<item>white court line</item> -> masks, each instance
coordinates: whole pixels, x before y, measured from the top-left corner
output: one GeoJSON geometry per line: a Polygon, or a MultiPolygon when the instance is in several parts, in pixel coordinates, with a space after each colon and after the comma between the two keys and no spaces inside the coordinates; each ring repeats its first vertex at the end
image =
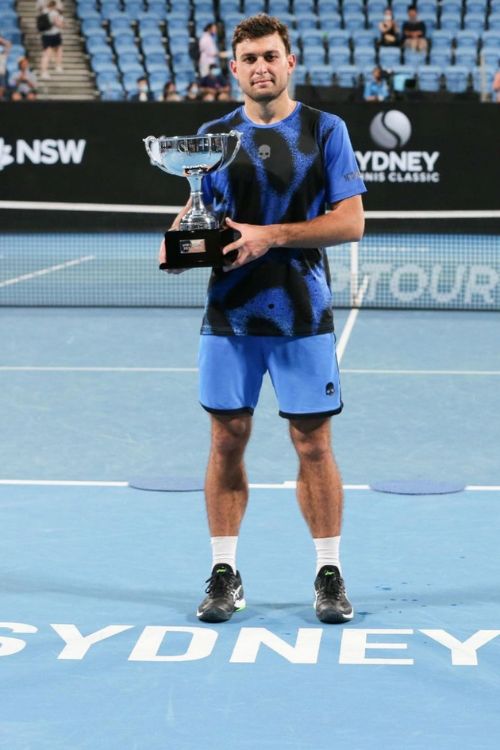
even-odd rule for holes
{"type": "MultiPolygon", "coordinates": [[[[145,373],[198,373],[198,367],[138,367],[88,366],[0,366],[0,372],[90,372],[145,373]]],[[[500,370],[435,370],[387,369],[341,368],[341,374],[405,375],[414,376],[500,376],[500,370]]]]}
{"type": "Polygon", "coordinates": [[[0,282],[0,287],[4,287],[51,273],[95,259],[95,256],[83,256],[83,257],[48,267],[39,270],[6,280],[0,282]]]}
{"type": "Polygon", "coordinates": [[[354,299],[354,303],[356,306],[351,309],[338,341],[336,348],[337,359],[340,366],[340,364],[343,356],[349,339],[360,311],[361,304],[369,283],[369,278],[367,275],[354,299]]]}
{"type": "Polygon", "coordinates": [[[0,371],[15,371],[65,372],[102,372],[147,373],[192,372],[198,372],[198,368],[192,367],[131,367],[83,366],[0,366],[0,371]]]}
{"type": "MultiPolygon", "coordinates": [[[[129,483],[125,481],[105,481],[83,480],[36,480],[14,479],[0,479],[0,485],[7,486],[64,486],[87,487],[129,487],[129,483]]],[[[296,481],[292,480],[288,480],[281,483],[250,483],[250,489],[296,489],[296,481]]],[[[500,485],[467,485],[463,488],[467,491],[486,492],[495,492],[500,491],[500,485]]],[[[344,490],[367,491],[371,489],[369,484],[343,484],[344,490]]]]}
{"type": "MultiPolygon", "coordinates": [[[[176,214],[181,210],[182,206],[167,206],[140,204],[113,204],[69,202],[29,201],[1,200],[0,209],[29,210],[51,210],[107,212],[129,213],[176,214]]],[[[415,219],[476,218],[500,218],[500,210],[437,210],[417,211],[365,211],[365,217],[369,219],[386,218],[415,219]]]]}

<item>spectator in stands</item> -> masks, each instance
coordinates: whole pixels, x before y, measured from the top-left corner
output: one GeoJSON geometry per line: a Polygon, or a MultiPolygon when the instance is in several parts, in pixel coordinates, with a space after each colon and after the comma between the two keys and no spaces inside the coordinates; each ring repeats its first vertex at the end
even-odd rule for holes
{"type": "Polygon", "coordinates": [[[423,21],[419,21],[416,7],[413,4],[408,7],[408,20],[404,22],[402,28],[403,46],[413,50],[425,52],[428,46],[428,42],[426,38],[426,26],[423,21]]]}
{"type": "Polygon", "coordinates": [[[25,57],[21,57],[18,62],[18,71],[12,75],[10,80],[11,96],[11,101],[34,100],[37,98],[37,82],[35,74],[31,71],[28,59],[25,57]]]}
{"type": "Polygon", "coordinates": [[[174,81],[168,81],[165,85],[163,91],[162,101],[175,102],[182,101],[182,95],[177,91],[176,85],[174,81]]]}
{"type": "Polygon", "coordinates": [[[216,23],[208,23],[205,27],[202,35],[199,40],[199,66],[200,76],[203,77],[209,74],[210,66],[217,63],[219,58],[228,56],[226,52],[218,50],[216,39],[217,37],[217,27],[216,23]]]}
{"type": "Polygon", "coordinates": [[[393,15],[391,8],[387,8],[384,12],[383,20],[378,25],[380,32],[379,45],[387,47],[390,46],[399,46],[400,42],[399,35],[399,29],[393,15]]]}
{"type": "Polygon", "coordinates": [[[5,89],[7,85],[6,71],[7,65],[7,59],[12,45],[10,41],[0,36],[0,87],[5,89]]]}
{"type": "Polygon", "coordinates": [[[496,73],[493,80],[492,87],[493,94],[492,99],[495,102],[500,103],[500,68],[496,73]]]}
{"type": "Polygon", "coordinates": [[[388,100],[389,95],[389,89],[384,71],[377,65],[372,72],[372,79],[367,81],[366,81],[364,89],[364,101],[377,102],[388,100]]]}
{"type": "Polygon", "coordinates": [[[189,85],[186,91],[185,98],[184,96],[185,101],[200,101],[201,97],[201,92],[200,87],[197,81],[192,81],[189,85]]]}
{"type": "Polygon", "coordinates": [[[206,94],[213,94],[213,99],[219,99],[222,94],[229,94],[230,88],[228,77],[223,74],[218,65],[212,64],[207,75],[201,78],[200,83],[201,91],[204,98],[206,94]]]}
{"type": "Polygon", "coordinates": [[[130,101],[146,102],[155,101],[154,93],[149,90],[149,84],[148,80],[146,76],[141,76],[136,80],[137,86],[137,92],[133,94],[129,97],[130,101]]]}
{"type": "Polygon", "coordinates": [[[61,32],[64,26],[64,20],[62,12],[62,4],[57,0],[45,1],[39,5],[39,12],[48,14],[51,24],[50,28],[41,33],[41,40],[43,49],[40,66],[40,79],[46,79],[50,78],[48,70],[51,59],[54,63],[56,72],[63,72],[62,62],[63,48],[63,42],[61,32]]]}

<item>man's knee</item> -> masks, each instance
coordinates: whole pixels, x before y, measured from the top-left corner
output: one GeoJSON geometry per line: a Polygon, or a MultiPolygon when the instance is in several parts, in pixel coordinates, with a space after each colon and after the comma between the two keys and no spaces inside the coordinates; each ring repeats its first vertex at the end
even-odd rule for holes
{"type": "Polygon", "coordinates": [[[248,415],[224,416],[212,415],[212,449],[220,455],[225,455],[238,454],[243,452],[250,436],[251,428],[251,417],[248,415]]]}
{"type": "Polygon", "coordinates": [[[319,422],[313,422],[308,420],[303,422],[299,420],[290,423],[290,435],[294,446],[300,460],[312,462],[320,462],[332,454],[329,420],[323,420],[319,422]]]}

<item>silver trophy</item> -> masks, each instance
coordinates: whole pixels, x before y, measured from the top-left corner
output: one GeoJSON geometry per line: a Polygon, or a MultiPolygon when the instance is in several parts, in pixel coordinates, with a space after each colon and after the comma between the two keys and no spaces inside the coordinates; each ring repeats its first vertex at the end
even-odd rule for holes
{"type": "Polygon", "coordinates": [[[240,147],[241,135],[239,131],[233,130],[227,133],[169,137],[165,136],[156,137],[150,136],[144,138],[145,148],[152,164],[170,174],[188,178],[191,190],[191,206],[180,222],[180,231],[169,231],[165,232],[166,262],[160,265],[160,269],[206,266],[220,267],[232,259],[222,255],[222,248],[239,237],[239,233],[227,228],[220,228],[216,217],[207,210],[203,203],[201,185],[203,176],[224,169],[233,161],[240,147]]]}

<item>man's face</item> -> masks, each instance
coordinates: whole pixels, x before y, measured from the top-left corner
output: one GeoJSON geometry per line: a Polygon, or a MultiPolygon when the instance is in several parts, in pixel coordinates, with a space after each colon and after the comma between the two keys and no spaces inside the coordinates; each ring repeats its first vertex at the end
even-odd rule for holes
{"type": "Polygon", "coordinates": [[[274,101],[286,90],[290,76],[296,64],[295,55],[287,54],[283,41],[278,33],[274,34],[256,39],[246,39],[238,44],[235,51],[235,60],[230,61],[231,71],[237,80],[244,94],[254,101],[259,102],[274,101]]]}
{"type": "Polygon", "coordinates": [[[408,10],[408,15],[409,19],[411,22],[415,22],[417,18],[417,14],[416,10],[412,9],[408,10]]]}

